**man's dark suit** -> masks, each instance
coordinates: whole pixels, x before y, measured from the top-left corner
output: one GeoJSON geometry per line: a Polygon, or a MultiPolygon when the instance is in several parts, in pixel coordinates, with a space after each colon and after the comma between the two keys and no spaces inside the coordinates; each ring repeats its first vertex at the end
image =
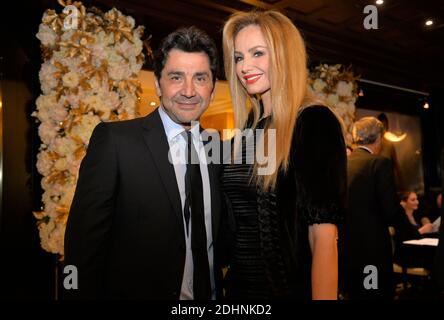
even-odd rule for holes
{"type": "Polygon", "coordinates": [[[389,298],[393,291],[392,276],[393,269],[391,240],[388,228],[391,222],[399,212],[399,203],[397,199],[395,185],[392,173],[391,161],[386,158],[372,154],[366,150],[357,147],[348,158],[348,201],[345,221],[342,232],[342,236],[340,240],[341,248],[342,277],[351,299],[389,298]],[[372,265],[377,267],[378,275],[378,290],[366,290],[363,285],[364,279],[367,275],[363,272],[366,265],[372,265]]]}
{"type": "MultiPolygon", "coordinates": [[[[168,160],[169,145],[160,116],[157,110],[146,117],[128,121],[99,124],[93,132],[87,154],[82,162],[76,191],[67,225],[65,240],[65,264],[75,265],[78,269],[78,290],[65,291],[68,297],[89,298],[170,299],[179,299],[185,260],[185,239],[180,195],[177,185],[174,167],[168,160]]],[[[218,177],[219,165],[209,164],[208,169],[211,188],[211,199],[213,244],[217,244],[221,205],[218,177]]],[[[217,247],[214,245],[216,289],[222,276],[217,267],[217,247]]]]}

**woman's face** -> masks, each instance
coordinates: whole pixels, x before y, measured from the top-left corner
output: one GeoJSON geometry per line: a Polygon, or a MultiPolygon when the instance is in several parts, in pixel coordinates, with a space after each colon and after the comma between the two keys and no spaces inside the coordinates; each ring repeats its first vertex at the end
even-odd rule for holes
{"type": "Polygon", "coordinates": [[[260,94],[261,95],[270,95],[270,86],[269,71],[270,57],[269,50],[260,27],[256,25],[249,25],[238,32],[234,40],[234,56],[236,71],[236,73],[240,81],[250,95],[260,94]]]}
{"type": "Polygon", "coordinates": [[[407,201],[402,201],[403,205],[404,205],[405,209],[416,210],[418,209],[419,202],[416,193],[412,192],[412,194],[411,192],[406,200],[407,201]]]}

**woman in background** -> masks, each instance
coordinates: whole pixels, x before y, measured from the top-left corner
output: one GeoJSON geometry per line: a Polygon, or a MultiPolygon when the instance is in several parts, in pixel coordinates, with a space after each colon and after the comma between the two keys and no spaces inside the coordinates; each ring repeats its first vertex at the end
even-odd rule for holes
{"type": "Polygon", "coordinates": [[[424,234],[433,232],[433,226],[430,221],[428,217],[423,214],[419,209],[418,211],[419,204],[418,195],[413,191],[409,191],[407,192],[402,192],[400,196],[400,203],[404,210],[405,216],[403,216],[403,219],[399,224],[396,231],[399,235],[402,241],[413,239],[418,239],[422,238],[423,233],[424,234]]]}
{"type": "Polygon", "coordinates": [[[287,17],[276,11],[237,13],[230,17],[224,26],[223,39],[225,70],[232,97],[236,127],[240,129],[263,129],[263,135],[255,131],[244,140],[234,140],[234,158],[243,160],[241,164],[229,164],[224,167],[222,178],[224,192],[235,223],[230,267],[228,271],[226,293],[229,299],[245,299],[295,298],[304,299],[336,299],[338,283],[337,224],[342,219],[346,186],[346,149],[340,122],[328,107],[312,104],[307,96],[307,60],[304,42],[298,30],[287,17]],[[267,154],[275,164],[275,169],[264,173],[254,154],[267,154]]]}
{"type": "Polygon", "coordinates": [[[423,215],[419,209],[418,211],[419,203],[417,194],[413,191],[408,191],[400,193],[400,203],[404,210],[405,215],[400,215],[398,220],[395,224],[395,233],[394,237],[395,241],[395,246],[394,261],[406,267],[429,267],[432,263],[424,261],[424,257],[419,252],[403,246],[404,241],[423,238],[424,236],[433,232],[433,226],[430,222],[429,218],[423,215]]]}

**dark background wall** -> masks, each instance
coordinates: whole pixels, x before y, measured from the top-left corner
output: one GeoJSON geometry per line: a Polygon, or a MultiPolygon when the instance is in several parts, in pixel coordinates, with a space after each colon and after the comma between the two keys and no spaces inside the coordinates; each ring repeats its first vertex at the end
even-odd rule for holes
{"type": "Polygon", "coordinates": [[[10,16],[4,15],[7,11],[2,9],[0,76],[1,80],[3,120],[1,124],[3,133],[2,137],[3,151],[2,200],[0,218],[0,297],[10,299],[50,299],[54,297],[54,275],[55,263],[54,256],[41,250],[36,220],[31,211],[39,209],[41,196],[40,177],[36,169],[36,156],[40,143],[37,132],[37,125],[30,115],[35,108],[35,100],[40,93],[38,74],[41,62],[39,44],[35,36],[42,13],[29,3],[20,11],[22,24],[14,23],[16,17],[9,11],[10,16]]]}

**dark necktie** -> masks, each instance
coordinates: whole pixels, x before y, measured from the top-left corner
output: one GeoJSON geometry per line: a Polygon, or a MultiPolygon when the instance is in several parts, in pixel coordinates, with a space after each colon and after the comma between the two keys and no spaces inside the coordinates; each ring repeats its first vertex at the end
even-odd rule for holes
{"type": "Polygon", "coordinates": [[[189,221],[191,216],[191,244],[194,268],[193,275],[193,291],[195,300],[207,300],[211,299],[211,291],[210,276],[207,249],[207,241],[205,225],[203,190],[202,178],[200,170],[199,159],[193,144],[191,132],[187,130],[187,168],[185,178],[185,190],[186,196],[184,210],[184,215],[186,223],[187,234],[188,232],[189,221]]]}

